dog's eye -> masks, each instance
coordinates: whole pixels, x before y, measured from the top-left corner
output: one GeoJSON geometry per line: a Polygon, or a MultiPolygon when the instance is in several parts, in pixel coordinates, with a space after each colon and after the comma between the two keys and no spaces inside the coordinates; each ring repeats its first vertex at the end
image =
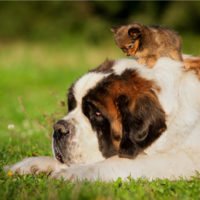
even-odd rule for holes
{"type": "Polygon", "coordinates": [[[95,112],[95,115],[99,117],[100,116],[103,114],[99,112],[95,112]]]}
{"type": "Polygon", "coordinates": [[[104,119],[103,114],[101,113],[102,112],[96,111],[94,116],[94,120],[97,122],[102,122],[104,119]]]}

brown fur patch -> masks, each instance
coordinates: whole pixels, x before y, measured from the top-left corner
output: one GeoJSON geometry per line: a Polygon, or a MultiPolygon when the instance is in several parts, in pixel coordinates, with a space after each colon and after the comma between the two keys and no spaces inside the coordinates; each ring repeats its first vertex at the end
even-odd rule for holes
{"type": "Polygon", "coordinates": [[[146,79],[139,76],[136,70],[126,69],[120,76],[113,73],[109,75],[101,81],[83,97],[82,106],[83,113],[89,120],[93,130],[97,131],[97,134],[99,149],[104,157],[107,158],[116,155],[123,157],[134,158],[157,139],[166,129],[165,119],[166,119],[165,113],[160,104],[156,94],[160,89],[155,82],[146,79]]]}
{"type": "MultiPolygon", "coordinates": [[[[146,62],[144,58],[142,59],[144,59],[143,63],[146,63],[148,67],[153,68],[153,67],[155,64],[157,60],[158,59],[156,55],[151,55],[153,56],[148,56],[150,57],[146,58],[146,62]]],[[[138,62],[140,62],[139,59],[138,62]]]]}
{"type": "Polygon", "coordinates": [[[200,57],[191,57],[193,58],[189,58],[184,60],[184,66],[187,72],[188,71],[194,71],[197,76],[199,79],[200,81],[200,57]]]}
{"type": "MultiPolygon", "coordinates": [[[[113,100],[113,97],[115,96],[111,96],[109,93],[107,97],[107,94],[106,97],[103,98],[103,102],[100,100],[100,103],[94,101],[93,104],[97,106],[106,116],[109,116],[109,120],[111,121],[111,139],[116,149],[120,148],[119,147],[120,142],[118,138],[119,138],[121,139],[122,135],[122,130],[121,117],[118,109],[113,100]]],[[[119,88],[115,86],[113,86],[112,90],[119,90],[119,88]]],[[[100,99],[100,97],[98,98],[100,99]]],[[[109,92],[110,94],[110,91],[109,92]]]]}
{"type": "Polygon", "coordinates": [[[37,165],[33,165],[32,167],[31,165],[30,172],[33,174],[38,173],[36,172],[40,169],[39,168],[37,165]]]}
{"type": "Polygon", "coordinates": [[[129,109],[134,110],[136,102],[141,96],[146,95],[158,104],[160,105],[158,100],[153,91],[155,89],[157,90],[158,88],[154,82],[144,79],[138,76],[135,71],[127,71],[119,79],[114,77],[110,77],[110,83],[107,89],[105,96],[101,96],[103,95],[97,93],[97,97],[98,101],[97,102],[93,102],[105,115],[109,117],[111,124],[111,137],[114,147],[115,145],[116,150],[119,150],[120,143],[122,138],[122,117],[117,104],[115,100],[120,96],[123,95],[127,96],[130,100],[131,101],[129,109]]]}
{"type": "MultiPolygon", "coordinates": [[[[134,56],[139,47],[140,40],[139,39],[135,41],[134,46],[134,47],[128,50],[128,53],[131,55],[129,56],[134,56]]],[[[129,48],[127,47],[126,47],[127,49],[129,48]]]]}

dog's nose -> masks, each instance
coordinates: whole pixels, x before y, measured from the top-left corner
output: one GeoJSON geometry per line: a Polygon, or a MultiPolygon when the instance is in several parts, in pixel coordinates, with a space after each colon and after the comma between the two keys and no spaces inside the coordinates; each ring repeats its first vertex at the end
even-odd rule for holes
{"type": "Polygon", "coordinates": [[[67,121],[63,120],[59,120],[56,124],[55,123],[53,127],[54,129],[53,137],[56,139],[59,139],[70,134],[71,134],[72,130],[72,128],[71,123],[70,125],[67,121]]]}

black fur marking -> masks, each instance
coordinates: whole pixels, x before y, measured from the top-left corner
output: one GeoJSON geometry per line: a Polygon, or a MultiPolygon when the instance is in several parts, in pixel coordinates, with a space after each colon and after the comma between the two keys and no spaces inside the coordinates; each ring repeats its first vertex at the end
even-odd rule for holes
{"type": "Polygon", "coordinates": [[[100,65],[100,66],[94,69],[89,71],[90,72],[105,73],[112,73],[113,71],[112,66],[114,65],[114,61],[107,59],[100,65]]]}
{"type": "Polygon", "coordinates": [[[67,95],[68,103],[68,112],[72,111],[76,106],[77,104],[76,100],[74,96],[73,85],[72,85],[68,91],[67,95]]]}
{"type": "Polygon", "coordinates": [[[117,152],[112,144],[110,132],[110,123],[109,121],[95,105],[91,102],[91,97],[93,96],[87,95],[88,96],[84,97],[82,107],[83,112],[89,120],[93,129],[94,130],[98,133],[97,134],[99,144],[99,148],[102,153],[102,155],[106,158],[110,157],[117,154],[117,152]],[[98,115],[97,117],[96,112],[100,112],[101,114],[99,117],[98,115]]]}
{"type": "Polygon", "coordinates": [[[134,40],[138,39],[141,35],[141,32],[139,28],[130,28],[128,31],[129,36],[133,38],[134,40]]]}
{"type": "Polygon", "coordinates": [[[142,96],[136,103],[136,105],[133,111],[130,111],[128,107],[128,101],[129,103],[128,97],[126,98],[124,97],[120,99],[119,106],[120,111],[122,115],[123,132],[122,139],[120,146],[119,155],[122,157],[134,158],[143,150],[153,143],[161,134],[166,128],[165,119],[165,114],[158,104],[154,102],[154,100],[147,96],[142,96]]]}
{"type": "Polygon", "coordinates": [[[136,144],[135,144],[127,137],[128,135],[129,134],[124,132],[123,137],[122,135],[122,140],[121,140],[119,152],[118,151],[119,157],[132,158],[136,156],[140,152],[139,149],[136,144]]]}

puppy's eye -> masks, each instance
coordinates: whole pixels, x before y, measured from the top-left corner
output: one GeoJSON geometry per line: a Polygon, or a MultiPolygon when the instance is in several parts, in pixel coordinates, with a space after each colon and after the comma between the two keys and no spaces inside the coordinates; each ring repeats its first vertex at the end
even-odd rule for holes
{"type": "Polygon", "coordinates": [[[129,44],[128,46],[128,50],[129,49],[133,48],[133,44],[129,44]]]}

